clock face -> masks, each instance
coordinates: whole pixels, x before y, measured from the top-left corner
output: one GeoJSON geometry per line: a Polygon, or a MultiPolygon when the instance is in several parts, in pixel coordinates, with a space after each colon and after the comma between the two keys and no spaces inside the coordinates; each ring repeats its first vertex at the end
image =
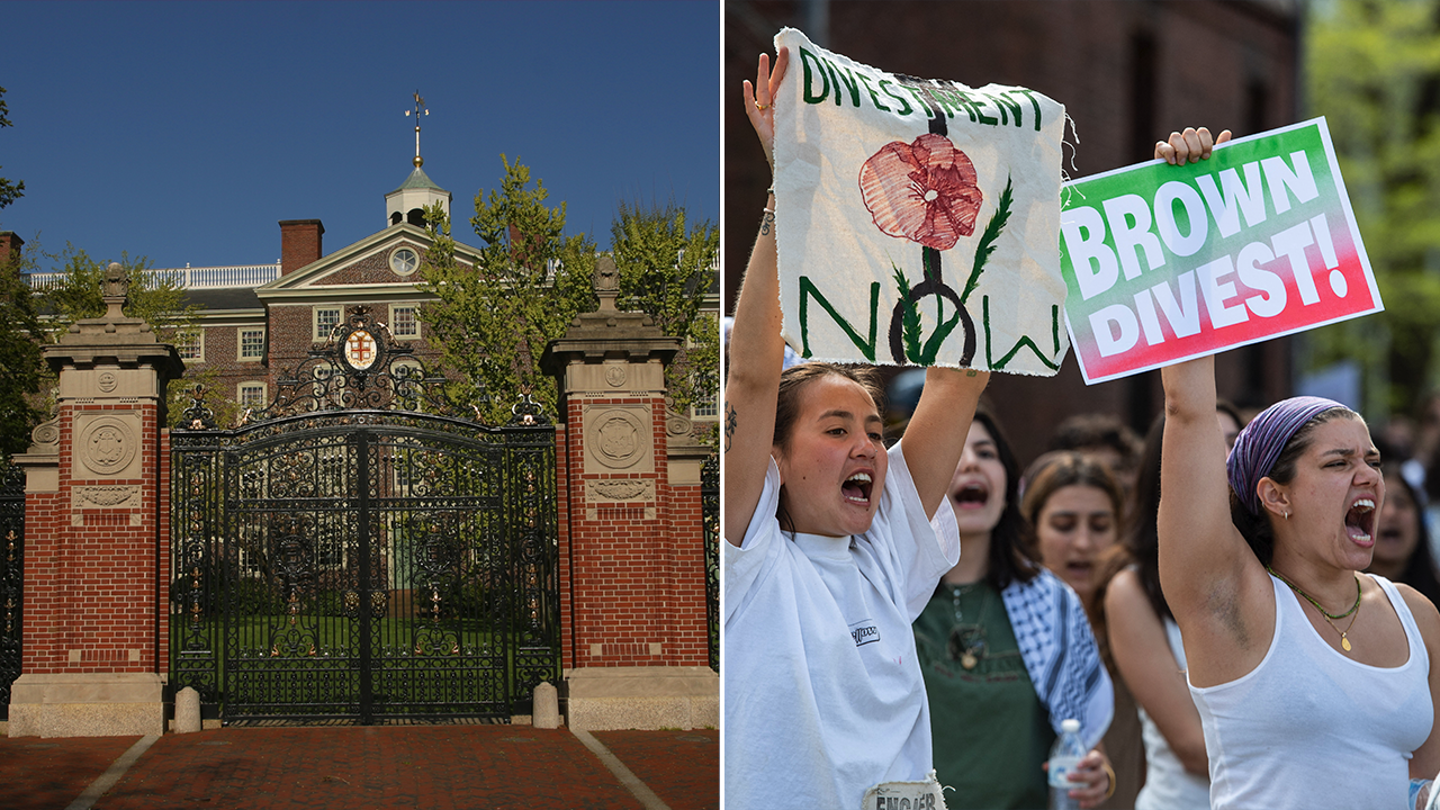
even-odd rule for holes
{"type": "Polygon", "coordinates": [[[419,258],[416,252],[408,247],[401,247],[392,252],[389,260],[392,271],[399,275],[408,275],[412,273],[418,268],[419,258]]]}

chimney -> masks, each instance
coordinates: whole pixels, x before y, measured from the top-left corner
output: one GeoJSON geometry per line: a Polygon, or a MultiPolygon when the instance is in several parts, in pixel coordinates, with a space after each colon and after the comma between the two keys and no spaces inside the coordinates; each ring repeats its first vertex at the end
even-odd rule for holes
{"type": "Polygon", "coordinates": [[[317,260],[323,255],[322,246],[323,225],[319,219],[308,219],[304,220],[285,220],[279,222],[282,234],[281,257],[281,276],[286,275],[317,260]]]}
{"type": "Polygon", "coordinates": [[[21,258],[21,250],[25,241],[12,231],[0,231],[0,266],[14,262],[18,263],[21,258]]]}

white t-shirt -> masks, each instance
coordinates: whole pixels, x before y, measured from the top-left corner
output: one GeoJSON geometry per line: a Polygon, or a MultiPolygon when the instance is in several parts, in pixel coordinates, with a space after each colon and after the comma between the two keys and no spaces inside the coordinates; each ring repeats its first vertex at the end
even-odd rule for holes
{"type": "Polygon", "coordinates": [[[898,444],[889,451],[888,471],[878,511],[868,533],[845,538],[782,534],[775,513],[779,498],[779,473],[772,459],[759,503],[740,547],[723,542],[724,646],[721,669],[724,686],[724,801],[728,808],[778,807],[859,810],[864,789],[883,781],[924,779],[933,766],[928,706],[910,625],[931,597],[939,577],[959,560],[959,533],[951,508],[939,508],[932,524],[926,517],[898,444]]]}

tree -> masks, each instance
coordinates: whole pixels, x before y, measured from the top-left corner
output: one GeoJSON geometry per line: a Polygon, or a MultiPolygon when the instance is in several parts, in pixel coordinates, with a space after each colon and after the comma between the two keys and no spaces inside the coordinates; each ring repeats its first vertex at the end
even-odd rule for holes
{"type": "MultiPolygon", "coordinates": [[[[129,282],[127,301],[122,314],[147,321],[160,342],[176,344],[190,339],[199,334],[199,307],[185,303],[185,290],[173,280],[151,272],[146,257],[131,258],[123,252],[119,263],[126,270],[129,282]]],[[[63,253],[49,257],[63,272],[62,281],[39,294],[42,309],[50,315],[46,323],[53,343],[77,320],[102,317],[107,308],[103,300],[105,268],[109,263],[94,260],[85,251],[68,244],[63,253]]],[[[191,394],[196,384],[206,387],[205,403],[216,415],[217,424],[231,425],[238,414],[238,406],[214,388],[213,383],[218,376],[217,369],[187,369],[181,381],[172,381],[167,390],[167,407],[172,419],[192,403],[191,394]]]]}
{"type": "Polygon", "coordinates": [[[30,288],[21,277],[23,260],[8,256],[0,256],[0,459],[28,450],[32,429],[43,420],[45,413],[37,401],[44,379],[44,365],[41,345],[44,341],[44,333],[30,288]]]}
{"type": "Polygon", "coordinates": [[[662,209],[642,210],[639,205],[621,204],[612,228],[612,254],[617,266],[620,287],[619,308],[649,314],[665,334],[683,338],[682,350],[666,370],[666,381],[674,409],[683,413],[695,404],[717,401],[719,380],[719,324],[702,312],[706,296],[719,293],[713,289],[718,281],[719,229],[707,222],[689,224],[685,210],[672,204],[662,209]]]}
{"type": "Polygon", "coordinates": [[[1432,157],[1440,143],[1440,2],[1387,3],[1370,0],[1338,0],[1316,5],[1309,29],[1307,71],[1312,112],[1325,115],[1357,220],[1387,310],[1382,317],[1355,320],[1307,333],[1308,365],[1312,369],[1349,358],[1367,371],[1367,412],[1378,421],[1391,411],[1407,411],[1440,377],[1440,279],[1440,222],[1432,215],[1440,205],[1440,166],[1432,157]]]}
{"type": "Polygon", "coordinates": [[[457,261],[448,218],[437,205],[426,209],[427,227],[434,238],[423,267],[424,288],[440,299],[426,306],[424,315],[446,366],[462,375],[451,393],[480,407],[482,420],[494,424],[507,422],[519,394],[529,392],[553,417],[558,398],[554,381],[539,372],[538,361],[548,342],[562,336],[577,313],[595,308],[593,289],[594,243],[582,234],[564,238],[565,204],[553,209],[545,205],[548,193],[538,178],[531,187],[530,170],[517,160],[513,165],[502,155],[505,172],[499,190],[477,193],[471,224],[482,245],[474,268],[457,261]]]}
{"type": "MultiPolygon", "coordinates": [[[[0,209],[5,208],[23,195],[25,186],[23,181],[13,182],[0,176],[0,209]]],[[[0,87],[0,128],[14,126],[7,117],[8,108],[3,98],[5,87],[0,87]]]]}

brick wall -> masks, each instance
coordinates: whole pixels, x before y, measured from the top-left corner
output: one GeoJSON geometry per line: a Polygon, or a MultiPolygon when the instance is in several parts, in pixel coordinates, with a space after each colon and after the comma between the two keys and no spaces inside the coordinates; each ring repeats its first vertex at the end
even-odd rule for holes
{"type": "Polygon", "coordinates": [[[293,272],[323,256],[322,241],[324,230],[323,224],[317,218],[306,220],[288,220],[279,222],[282,235],[281,268],[282,275],[293,272]]]}
{"type": "Polygon", "coordinates": [[[565,496],[562,505],[562,615],[567,619],[563,647],[566,667],[673,666],[707,666],[708,656],[705,579],[699,486],[673,487],[668,484],[664,402],[660,397],[572,400],[567,405],[562,474],[558,477],[565,496]],[[582,408],[599,405],[638,405],[650,408],[656,461],[654,473],[597,475],[584,473],[582,408]],[[589,505],[585,503],[585,480],[652,479],[655,485],[654,503],[589,505]]]}
{"type": "MultiPolygon", "coordinates": [[[[160,590],[156,540],[161,527],[157,522],[166,504],[159,500],[154,476],[134,479],[83,479],[71,453],[61,453],[58,493],[32,493],[27,497],[26,526],[25,640],[22,668],[28,674],[157,672],[163,662],[156,648],[160,590]],[[77,484],[140,485],[142,494],[139,509],[70,508],[72,491],[77,484]]],[[[83,413],[140,412],[142,440],[138,449],[141,470],[166,473],[158,435],[158,410],[155,404],[129,403],[110,406],[85,405],[83,413]]],[[[73,446],[75,418],[83,410],[67,403],[60,410],[61,448],[73,446]]]]}

